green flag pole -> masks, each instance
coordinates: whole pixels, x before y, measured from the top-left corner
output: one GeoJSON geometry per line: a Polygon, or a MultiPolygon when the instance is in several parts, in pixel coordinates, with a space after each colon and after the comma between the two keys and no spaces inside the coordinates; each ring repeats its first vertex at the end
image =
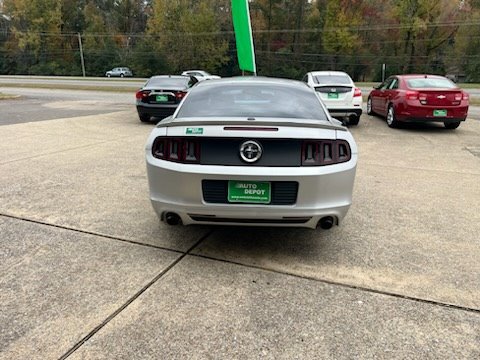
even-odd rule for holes
{"type": "Polygon", "coordinates": [[[254,49],[253,39],[250,18],[248,0],[232,0],[232,15],[235,35],[237,48],[237,55],[240,69],[243,71],[248,71],[254,73],[256,76],[256,69],[254,49]]]}

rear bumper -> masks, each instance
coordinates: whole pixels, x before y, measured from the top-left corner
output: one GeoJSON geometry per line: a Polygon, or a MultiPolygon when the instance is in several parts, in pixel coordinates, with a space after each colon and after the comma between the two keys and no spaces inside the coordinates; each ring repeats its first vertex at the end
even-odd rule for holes
{"type": "Polygon", "coordinates": [[[464,121],[467,119],[463,118],[443,117],[428,117],[424,118],[414,117],[404,117],[406,118],[398,119],[398,120],[403,122],[418,123],[431,122],[452,123],[464,121]]]}
{"type": "Polygon", "coordinates": [[[409,122],[452,122],[465,121],[468,114],[468,106],[454,106],[456,107],[448,106],[429,106],[423,105],[419,106],[415,104],[407,104],[403,106],[399,106],[396,110],[396,117],[398,121],[409,122]],[[443,117],[433,116],[434,110],[447,110],[447,116],[443,117]]]}
{"type": "Polygon", "coordinates": [[[274,168],[260,168],[194,165],[172,163],[157,159],[147,152],[147,169],[152,206],[161,219],[168,211],[177,214],[185,225],[194,224],[210,224],[260,226],[279,226],[315,228],[322,217],[332,216],[337,224],[344,218],[352,202],[352,192],[356,169],[357,155],[353,154],[350,162],[320,167],[274,168]],[[208,203],[204,200],[202,185],[203,179],[218,180],[264,181],[298,181],[298,190],[296,202],[292,205],[246,204],[230,203],[208,203]]]}
{"type": "Polygon", "coordinates": [[[326,108],[333,117],[348,117],[352,115],[359,116],[361,116],[362,112],[361,106],[360,108],[326,108]]]}
{"type": "Polygon", "coordinates": [[[139,104],[138,101],[136,106],[139,116],[146,115],[163,118],[173,115],[177,108],[179,104],[165,105],[161,105],[145,104],[143,103],[139,104]]]}

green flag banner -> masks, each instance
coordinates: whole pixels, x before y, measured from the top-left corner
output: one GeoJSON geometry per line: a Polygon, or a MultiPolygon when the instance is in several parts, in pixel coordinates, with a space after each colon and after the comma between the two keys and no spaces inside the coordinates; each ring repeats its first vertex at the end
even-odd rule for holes
{"type": "Polygon", "coordinates": [[[248,0],[232,0],[232,15],[235,34],[237,49],[237,55],[240,69],[246,71],[252,72],[256,74],[256,70],[254,50],[253,40],[250,19],[248,0]]]}

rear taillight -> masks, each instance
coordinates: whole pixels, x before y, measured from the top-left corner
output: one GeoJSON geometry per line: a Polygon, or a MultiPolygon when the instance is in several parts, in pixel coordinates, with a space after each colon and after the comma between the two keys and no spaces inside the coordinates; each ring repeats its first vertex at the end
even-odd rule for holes
{"type": "Polygon", "coordinates": [[[305,140],[302,144],[302,166],[319,166],[335,164],[346,162],[351,159],[351,150],[347,141],[343,140],[305,140]]]}
{"type": "Polygon", "coordinates": [[[469,98],[469,94],[468,93],[464,91],[463,94],[463,100],[467,100],[468,102],[469,98]]]}
{"type": "Polygon", "coordinates": [[[423,93],[419,93],[418,96],[418,100],[419,100],[421,104],[426,105],[427,103],[427,95],[423,93]]]}
{"type": "Polygon", "coordinates": [[[179,138],[161,137],[157,137],[153,143],[152,154],[156,158],[174,162],[189,163],[193,164],[200,163],[200,142],[198,138],[179,138]]]}
{"type": "Polygon", "coordinates": [[[148,90],[140,90],[136,92],[136,99],[138,100],[142,100],[148,97],[150,93],[150,91],[148,90]]]}
{"type": "Polygon", "coordinates": [[[417,100],[419,96],[419,93],[416,91],[406,91],[406,96],[407,100],[417,100]]]}
{"type": "Polygon", "coordinates": [[[359,88],[355,88],[354,93],[354,97],[361,97],[362,95],[361,89],[359,88]]]}
{"type": "Polygon", "coordinates": [[[177,100],[181,100],[182,99],[186,96],[187,92],[179,91],[177,92],[175,92],[175,96],[177,100]]]}

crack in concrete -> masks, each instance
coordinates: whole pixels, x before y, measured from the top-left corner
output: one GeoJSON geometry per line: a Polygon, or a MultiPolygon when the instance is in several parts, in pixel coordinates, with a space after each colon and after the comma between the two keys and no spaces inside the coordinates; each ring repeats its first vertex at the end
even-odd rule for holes
{"type": "Polygon", "coordinates": [[[0,216],[13,219],[76,232],[105,238],[109,239],[157,249],[180,253],[181,255],[158,274],[147,284],[140,290],[131,297],[121,306],[101,323],[91,331],[58,359],[63,360],[67,358],[71,355],[132,303],[173,268],[188,255],[195,257],[236,265],[248,268],[261,270],[282,275],[292,276],[298,278],[306,280],[320,282],[326,284],[370,293],[380,295],[388,296],[405,300],[457,310],[480,314],[480,309],[474,308],[411,296],[344,283],[325,279],[320,279],[277,270],[250,264],[245,264],[231,260],[221,259],[204,255],[190,253],[214,232],[214,229],[206,233],[185,252],[143,243],[88,231],[44,222],[1,213],[0,216]]]}
{"type": "Polygon", "coordinates": [[[326,279],[322,279],[300,275],[295,273],[285,272],[265,267],[249,264],[248,265],[230,260],[220,259],[204,255],[196,254],[191,254],[191,256],[238,265],[239,266],[261,270],[283,275],[287,275],[306,280],[315,281],[330,285],[356,290],[362,291],[375,294],[388,296],[416,302],[438,306],[446,308],[470,312],[480,314],[480,308],[473,308],[459,305],[451,304],[445,302],[430,300],[412,296],[400,294],[392,292],[384,291],[366,287],[358,286],[351,284],[338,282],[326,279]]]}
{"type": "Polygon", "coordinates": [[[73,231],[78,233],[100,237],[107,239],[118,241],[135,245],[143,246],[161,250],[169,251],[177,253],[183,253],[182,251],[164,247],[150,244],[127,239],[109,235],[86,230],[83,230],[71,227],[49,223],[37,220],[25,218],[13,215],[6,214],[4,213],[0,213],[0,217],[4,217],[21,221],[23,221],[41,225],[57,228],[59,229],[73,231]]]}
{"type": "Polygon", "coordinates": [[[180,262],[196,247],[213,233],[213,230],[202,236],[194,245],[193,245],[185,252],[164,269],[158,274],[146,285],[140,290],[131,297],[121,306],[113,313],[109,316],[100,324],[91,331],[71,348],[63,355],[58,360],[62,360],[66,359],[82,346],[86,342],[105,326],[125,309],[146,291],[166,274],[174,267],[180,262]]]}

